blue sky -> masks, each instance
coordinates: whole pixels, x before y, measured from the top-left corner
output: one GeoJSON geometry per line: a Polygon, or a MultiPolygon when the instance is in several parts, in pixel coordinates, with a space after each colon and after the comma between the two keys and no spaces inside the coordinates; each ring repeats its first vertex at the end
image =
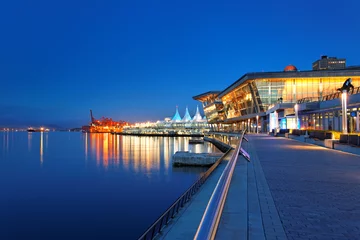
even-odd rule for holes
{"type": "Polygon", "coordinates": [[[313,61],[324,55],[347,58],[347,65],[360,65],[360,20],[358,13],[360,2],[356,0],[334,1],[270,1],[266,0],[240,1],[100,1],[23,1],[13,0],[0,3],[0,125],[56,124],[66,126],[80,126],[89,123],[89,109],[93,110],[95,117],[105,116],[132,122],[161,119],[173,116],[177,105],[182,116],[187,105],[192,115],[199,103],[191,97],[210,90],[223,90],[247,72],[264,71],[282,71],[287,64],[294,64],[300,70],[309,70],[313,61]]]}

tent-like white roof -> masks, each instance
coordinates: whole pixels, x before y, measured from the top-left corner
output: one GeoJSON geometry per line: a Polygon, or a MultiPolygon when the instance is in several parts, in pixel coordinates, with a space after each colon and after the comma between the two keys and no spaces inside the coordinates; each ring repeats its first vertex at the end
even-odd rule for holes
{"type": "Polygon", "coordinates": [[[181,118],[178,111],[178,107],[176,107],[176,112],[172,119],[173,122],[180,122],[181,120],[181,118]]]}
{"type": "Polygon", "coordinates": [[[183,122],[188,122],[192,120],[192,119],[189,113],[188,108],[187,106],[186,109],[184,117],[182,119],[183,122]]]}
{"type": "Polygon", "coordinates": [[[196,122],[201,122],[203,120],[201,114],[200,114],[198,106],[197,107],[196,114],[194,116],[192,120],[196,122]]]}

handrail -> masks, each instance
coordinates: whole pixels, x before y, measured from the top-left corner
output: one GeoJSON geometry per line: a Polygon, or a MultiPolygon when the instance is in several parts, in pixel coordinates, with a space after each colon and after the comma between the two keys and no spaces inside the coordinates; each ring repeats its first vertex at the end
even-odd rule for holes
{"type": "MultiPolygon", "coordinates": [[[[322,98],[307,97],[297,100],[297,103],[302,104],[300,103],[311,102],[318,102],[332,100],[340,97],[341,96],[341,92],[337,91],[332,93],[321,97],[322,98]]],[[[352,88],[348,93],[348,95],[351,95],[360,93],[360,87],[355,87],[357,88],[352,88]]]]}
{"type": "Polygon", "coordinates": [[[229,148],[229,150],[224,153],[202,176],[182,195],[165,211],[165,213],[160,216],[146,231],[138,240],[144,240],[153,239],[162,229],[175,215],[184,205],[206,180],[209,176],[220,163],[223,159],[229,152],[233,150],[233,148],[229,148]]]}
{"type": "Polygon", "coordinates": [[[241,152],[241,146],[245,131],[243,131],[241,135],[239,143],[234,152],[230,160],[224,170],[217,184],[209,201],[201,221],[196,233],[194,240],[205,240],[214,239],[217,231],[218,226],[221,216],[224,205],[231,180],[238,157],[241,152]]]}

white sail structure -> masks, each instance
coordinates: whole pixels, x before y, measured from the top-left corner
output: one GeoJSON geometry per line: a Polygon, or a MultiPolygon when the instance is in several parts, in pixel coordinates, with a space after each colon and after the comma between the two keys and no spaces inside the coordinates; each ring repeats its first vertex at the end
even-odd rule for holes
{"type": "Polygon", "coordinates": [[[182,118],[182,122],[190,122],[192,119],[189,113],[188,108],[187,106],[186,109],[184,117],[182,118]]]}
{"type": "Polygon", "coordinates": [[[181,122],[181,120],[182,120],[178,111],[178,107],[176,107],[176,112],[172,119],[172,122],[181,122]]]}
{"type": "Polygon", "coordinates": [[[198,105],[197,107],[196,114],[194,116],[192,120],[192,121],[197,122],[202,122],[203,120],[199,110],[198,105]]]}

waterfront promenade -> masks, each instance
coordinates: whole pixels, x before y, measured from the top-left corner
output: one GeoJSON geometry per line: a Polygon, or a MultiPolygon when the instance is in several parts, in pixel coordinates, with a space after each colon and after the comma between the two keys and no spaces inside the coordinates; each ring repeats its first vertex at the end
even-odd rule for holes
{"type": "MultiPolygon", "coordinates": [[[[243,148],[247,150],[251,156],[251,162],[247,162],[243,157],[239,157],[233,176],[217,234],[215,239],[300,239],[360,239],[360,156],[280,137],[274,137],[263,134],[246,135],[250,142],[243,142],[243,148]]],[[[186,207],[163,232],[159,239],[192,239],[199,224],[193,221],[201,219],[201,211],[195,211],[200,206],[191,201],[186,207]]],[[[205,194],[201,189],[195,198],[203,198],[203,203],[210,198],[209,194],[205,194]]]]}

